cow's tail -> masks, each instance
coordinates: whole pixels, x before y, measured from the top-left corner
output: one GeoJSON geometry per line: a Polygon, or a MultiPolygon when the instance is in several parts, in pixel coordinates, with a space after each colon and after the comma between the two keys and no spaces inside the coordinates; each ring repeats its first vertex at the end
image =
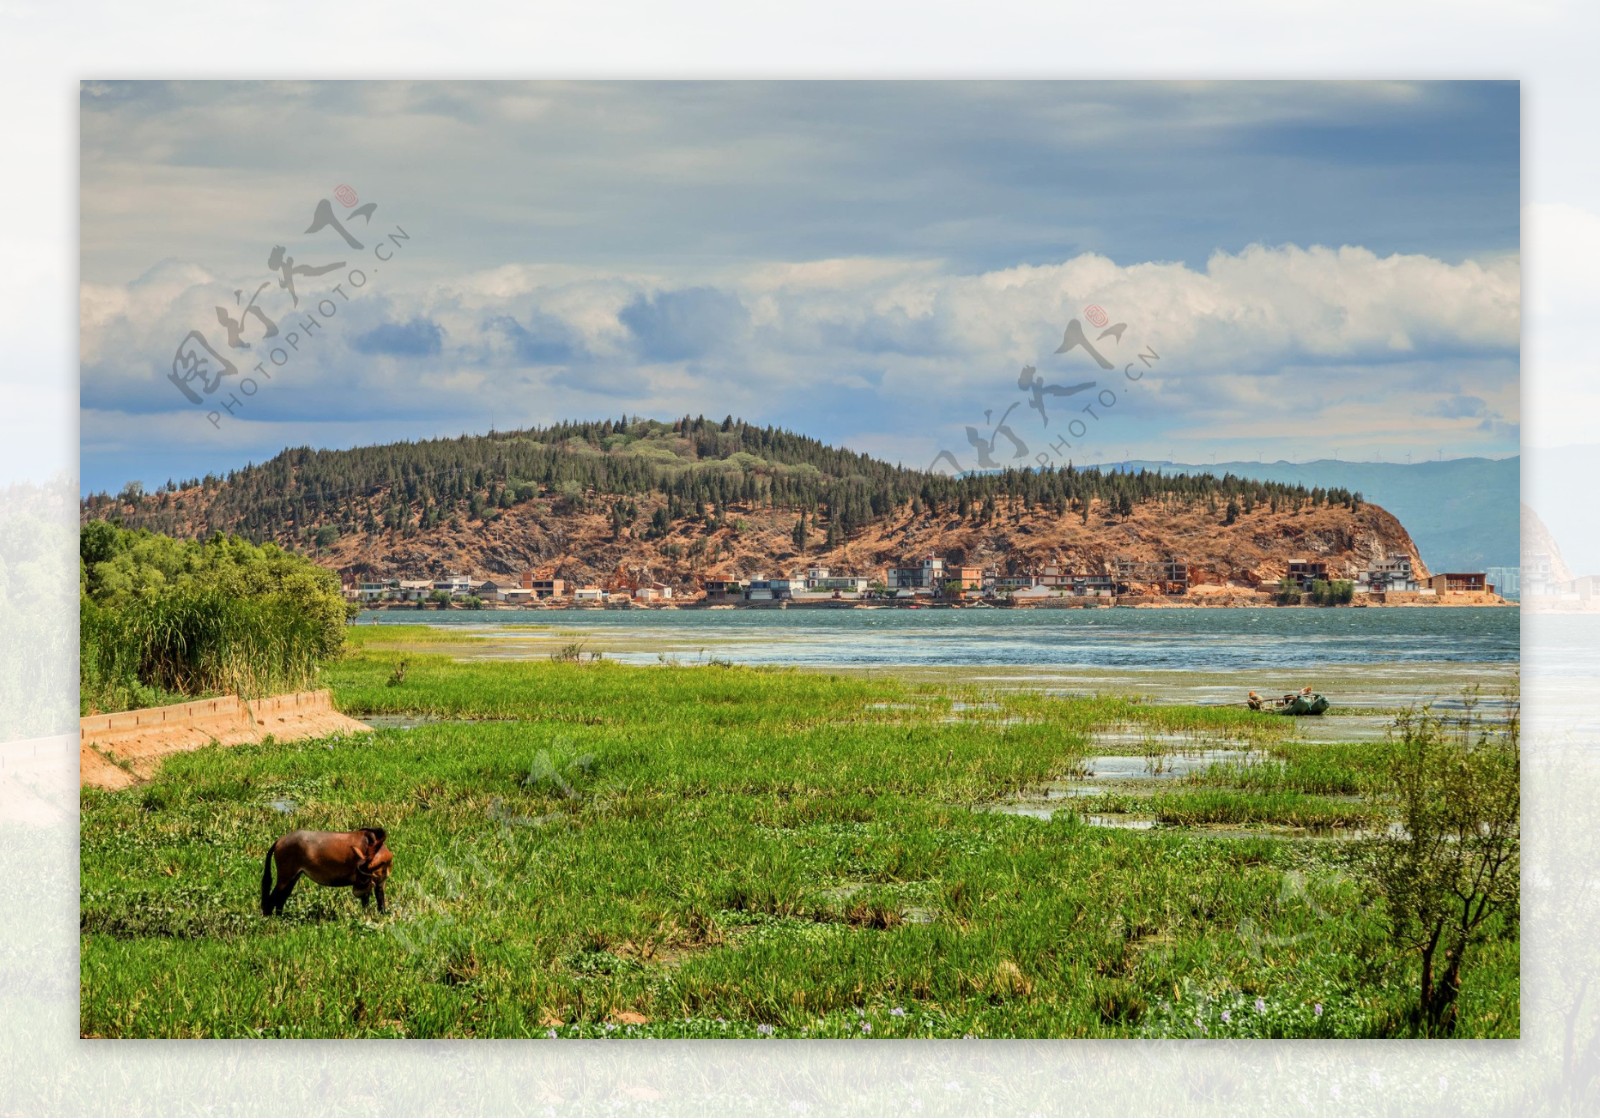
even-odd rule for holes
{"type": "Polygon", "coordinates": [[[266,853],[261,882],[261,908],[264,916],[270,916],[270,903],[273,881],[273,859],[276,847],[276,840],[266,853]]]}

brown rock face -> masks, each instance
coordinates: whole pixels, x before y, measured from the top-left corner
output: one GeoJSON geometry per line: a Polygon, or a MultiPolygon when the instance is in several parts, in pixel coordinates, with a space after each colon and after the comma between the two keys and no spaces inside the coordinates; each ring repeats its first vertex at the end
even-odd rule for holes
{"type": "Polygon", "coordinates": [[[314,557],[329,568],[374,577],[421,577],[457,571],[493,578],[532,569],[536,575],[608,587],[643,578],[663,581],[681,592],[692,592],[705,577],[787,576],[813,564],[881,580],[884,570],[930,554],[1007,573],[1023,573],[1054,564],[1073,572],[1100,573],[1119,559],[1147,563],[1172,558],[1189,564],[1191,584],[1275,585],[1295,560],[1327,561],[1333,577],[1352,579],[1369,564],[1393,555],[1407,555],[1422,578],[1428,571],[1400,522],[1380,507],[1365,503],[1353,512],[1339,505],[1276,511],[1260,505],[1230,524],[1201,502],[1190,508],[1159,502],[1140,503],[1126,519],[1094,506],[1086,522],[1076,512],[1061,518],[1043,509],[999,508],[992,523],[980,516],[902,512],[830,549],[817,542],[801,552],[792,540],[798,512],[733,506],[717,521],[687,517],[670,524],[665,534],[646,539],[650,517],[661,503],[640,498],[636,523],[616,534],[606,512],[558,512],[543,499],[505,510],[483,522],[470,521],[407,537],[390,533],[348,535],[314,557]]]}

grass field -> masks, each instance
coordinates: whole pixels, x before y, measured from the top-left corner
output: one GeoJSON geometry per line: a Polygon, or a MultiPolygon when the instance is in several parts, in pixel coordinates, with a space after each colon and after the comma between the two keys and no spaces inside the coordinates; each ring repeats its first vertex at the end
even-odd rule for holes
{"type": "MultiPolygon", "coordinates": [[[[83,790],[81,837],[81,1029],[86,1036],[765,1037],[1391,1036],[1404,1033],[1417,967],[1391,947],[1369,888],[1352,873],[1349,835],[1386,826],[1380,789],[1386,744],[1314,745],[1293,740],[1294,722],[1237,708],[1154,707],[1116,698],[1053,698],[1030,692],[979,693],[950,684],[758,669],[451,659],[445,640],[407,652],[405,681],[390,687],[397,628],[352,629],[353,651],[324,675],[346,713],[415,715],[414,726],[331,740],[209,749],[170,758],[154,782],[119,792],[83,790]],[[348,892],[300,884],[281,918],[262,919],[257,903],[262,856],[275,836],[294,827],[340,829],[381,824],[396,855],[387,915],[362,910],[348,892]],[[1102,754],[1147,756],[1148,774],[1103,782],[1089,773],[1102,754]],[[1152,828],[1091,827],[1078,810],[1148,819],[1152,828]],[[1032,802],[1066,805],[1047,818],[991,809],[1032,802]],[[1238,752],[1208,765],[1177,764],[1218,746],[1238,752]],[[1050,799],[1073,780],[1092,786],[1076,799],[1050,799]]],[[[1460,1006],[1462,1036],[1517,1036],[1519,1007],[1517,930],[1512,925],[1470,960],[1460,1006]]]]}

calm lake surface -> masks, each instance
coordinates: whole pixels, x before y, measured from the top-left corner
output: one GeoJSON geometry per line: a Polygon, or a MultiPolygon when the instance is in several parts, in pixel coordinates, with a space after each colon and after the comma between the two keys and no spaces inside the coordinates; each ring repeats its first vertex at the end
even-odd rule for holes
{"type": "Polygon", "coordinates": [[[360,624],[419,624],[467,628],[491,637],[492,656],[548,655],[552,641],[588,640],[588,647],[624,663],[655,663],[667,656],[687,660],[724,659],[738,663],[850,668],[905,666],[1164,670],[1209,673],[1256,669],[1309,669],[1333,666],[1432,666],[1447,673],[1452,663],[1514,667],[1520,653],[1518,608],[1143,609],[1102,608],[1059,610],[802,610],[694,610],[364,611],[360,624]]]}

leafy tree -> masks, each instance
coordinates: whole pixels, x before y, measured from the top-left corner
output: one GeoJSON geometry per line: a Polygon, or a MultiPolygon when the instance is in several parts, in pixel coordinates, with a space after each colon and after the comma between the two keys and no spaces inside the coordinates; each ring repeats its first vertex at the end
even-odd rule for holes
{"type": "Polygon", "coordinates": [[[1366,842],[1363,863],[1382,896],[1394,942],[1415,955],[1419,966],[1416,1023],[1429,1036],[1449,1036],[1455,1029],[1457,1003],[1470,948],[1492,937],[1513,935],[1519,919],[1520,838],[1520,717],[1515,709],[1501,721],[1479,716],[1475,695],[1469,695],[1464,714],[1446,719],[1427,708],[1401,715],[1396,724],[1397,747],[1389,776],[1390,790],[1399,803],[1402,831],[1366,842]]]}

